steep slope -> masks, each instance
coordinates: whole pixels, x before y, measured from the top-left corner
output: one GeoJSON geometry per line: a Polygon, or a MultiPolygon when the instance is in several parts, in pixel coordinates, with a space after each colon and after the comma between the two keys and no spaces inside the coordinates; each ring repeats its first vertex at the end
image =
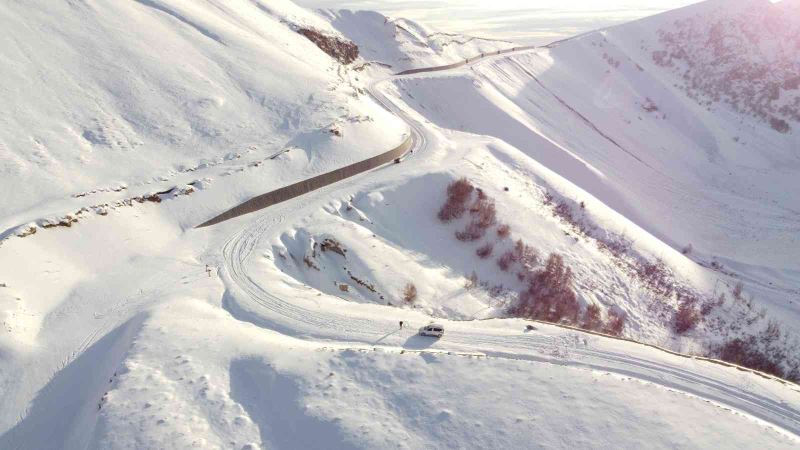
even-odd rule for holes
{"type": "MultiPolygon", "coordinates": [[[[47,202],[65,204],[72,195],[100,189],[131,188],[193,169],[216,164],[242,154],[265,157],[289,147],[301,148],[312,171],[357,160],[400,141],[404,126],[362,94],[351,71],[296,31],[306,29],[334,37],[341,36],[322,18],[285,1],[183,2],[160,0],[127,2],[8,2],[0,13],[5,38],[1,47],[3,89],[0,99],[10,113],[4,116],[0,136],[0,188],[5,193],[1,223],[11,226],[36,218],[42,212],[55,213],[47,202]],[[370,145],[356,146],[355,134],[370,145]],[[334,126],[339,137],[328,132],[334,126]]],[[[280,177],[289,167],[267,168],[267,178],[280,177]]]]}
{"type": "MultiPolygon", "coordinates": [[[[676,250],[693,250],[689,256],[700,264],[737,276],[784,314],[797,293],[800,218],[796,179],[800,166],[800,139],[795,131],[773,130],[769,120],[744,114],[723,99],[700,104],[681,87],[680,77],[658,63],[660,37],[674,31],[673,24],[698,15],[728,23],[748,23],[753,15],[769,17],[797,3],[741,2],[709,2],[631,24],[590,34],[554,45],[551,49],[489,61],[462,73],[413,78],[398,83],[409,101],[439,126],[499,137],[578,185],[676,250]]],[[[764,57],[782,67],[792,67],[798,59],[795,44],[782,46],[780,52],[765,44],[764,57]]],[[[762,84],[776,83],[790,72],[763,72],[762,84]]],[[[780,100],[793,104],[797,90],[781,88],[780,100]]],[[[773,28],[761,42],[776,42],[780,37],[770,33],[793,28],[773,28]]],[[[722,78],[730,68],[704,61],[706,68],[718,67],[722,78]]],[[[796,28],[797,16],[789,14],[783,19],[796,28]]],[[[704,38],[690,41],[693,48],[703,48],[704,38]]],[[[738,62],[758,49],[751,45],[738,62]]],[[[780,110],[776,104],[764,104],[768,110],[780,110]]],[[[713,22],[695,20],[697,27],[713,22]]],[[[787,123],[797,124],[786,114],[787,123]]]]}
{"type": "MultiPolygon", "coordinates": [[[[550,51],[498,60],[482,65],[460,87],[470,86],[474,77],[481,83],[475,93],[500,117],[508,117],[508,126],[490,129],[494,125],[466,108],[447,110],[439,123],[494,134],[527,151],[535,151],[537,135],[542,135],[578,157],[601,177],[579,176],[573,180],[678,249],[690,244],[705,261],[713,259],[797,271],[799,204],[792,193],[800,162],[798,133],[773,131],[767,121],[738,113],[724,100],[701,105],[687,96],[677,76],[657,63],[659,35],[674,32],[663,24],[704,13],[716,16],[721,6],[713,2],[585,36],[556,45],[550,51]]],[[[741,2],[744,9],[736,23],[749,21],[751,8],[778,9],[769,2],[741,2]]],[[[789,50],[774,53],[782,68],[794,65],[800,58],[789,50]]],[[[439,91],[448,81],[432,77],[423,95],[439,91]]],[[[766,77],[775,77],[774,84],[792,71],[760,71],[766,77]]],[[[783,90],[782,100],[794,104],[797,90],[783,90]]],[[[706,59],[701,67],[718,67],[722,78],[728,71],[706,59]]],[[[705,39],[690,42],[694,48],[703,48],[705,39]]],[[[727,15],[738,10],[724,1],[727,15]]],[[[741,54],[734,66],[751,59],[741,54]]]]}
{"type": "Polygon", "coordinates": [[[410,69],[443,65],[475,56],[479,54],[513,47],[514,43],[489,39],[437,32],[411,20],[400,18],[394,19],[372,11],[325,10],[320,13],[330,20],[332,26],[359,45],[363,57],[366,61],[388,67],[393,74],[410,69]]]}
{"type": "MultiPolygon", "coordinates": [[[[408,115],[441,133],[436,144],[449,148],[450,156],[418,171],[414,178],[393,183],[378,192],[359,192],[288,228],[272,241],[276,265],[286,274],[325,293],[356,301],[412,306],[437,316],[465,319],[519,314],[521,300],[536,290],[528,266],[541,270],[549,254],[558,253],[570,270],[577,301],[560,312],[527,310],[526,315],[607,330],[621,315],[627,322],[620,331],[626,336],[678,350],[711,354],[795,378],[800,374],[795,343],[800,322],[798,306],[800,205],[795,194],[800,159],[797,132],[774,129],[770,120],[748,115],[723,99],[702,103],[684,88],[672,69],[659,62],[660,38],[691,17],[696,24],[695,36],[718,21],[728,28],[779,15],[793,5],[743,1],[732,4],[713,1],[630,24],[590,34],[527,53],[490,59],[461,70],[397,78],[393,93],[414,111],[408,115]],[[473,213],[445,227],[435,216],[449,183],[464,175],[493,200],[492,221],[485,229],[470,228],[473,213]],[[326,250],[333,241],[351,251],[345,256],[326,250]],[[511,236],[494,235],[502,222],[511,225],[511,236]],[[406,283],[415,283],[417,298],[404,292],[406,283]],[[516,264],[529,251],[531,263],[516,264]],[[517,238],[524,244],[514,251],[517,238]]],[[[723,79],[732,68],[771,60],[778,67],[790,67],[798,61],[793,45],[747,45],[733,66],[706,65],[723,79]]],[[[797,17],[790,15],[783,25],[765,32],[761,43],[793,38],[797,17]]],[[[761,72],[760,86],[774,84],[789,71],[761,72]]],[[[707,38],[686,39],[701,58],[707,38]]],[[[758,98],[764,90],[742,91],[740,98],[758,98]]],[[[483,215],[475,197],[467,207],[483,215]]],[[[795,98],[789,85],[778,98],[795,98]]]]}
{"type": "MultiPolygon", "coordinates": [[[[766,325],[762,318],[746,326],[754,311],[741,295],[716,308],[709,317],[725,319],[745,311],[739,322],[704,323],[683,337],[670,332],[677,297],[654,297],[662,279],[641,277],[638,271],[651,269],[683,294],[713,290],[715,272],[694,264],[639,223],[619,184],[587,163],[580,150],[559,143],[563,135],[531,134],[511,120],[536,123],[529,113],[498,91],[486,97],[487,81],[473,74],[533,56],[493,59],[457,72],[377,83],[390,69],[363,63],[378,57],[401,65],[410,54],[439,65],[475,47],[437,47],[435,33],[404,23],[410,35],[385,33],[379,15],[339,13],[316,15],[279,0],[96,2],[56,4],[14,2],[0,16],[14,30],[0,50],[15,65],[0,69],[0,75],[21,83],[43,73],[55,88],[51,97],[65,106],[48,110],[29,84],[31,99],[0,89],[20,115],[19,128],[2,129],[2,140],[20,142],[40,128],[53,133],[52,166],[29,162],[30,147],[4,145],[5,160],[23,161],[7,186],[28,182],[32,190],[9,200],[0,258],[0,448],[279,448],[556,447],[674,448],[679,446],[769,448],[793,448],[800,439],[797,386],[774,377],[625,341],[504,316],[556,253],[572,271],[547,284],[574,289],[581,317],[598,304],[598,317],[586,327],[688,351],[702,351],[715,325],[757,331],[766,325]],[[414,153],[402,160],[249,215],[198,231],[193,226],[245,199],[386,150],[406,138],[410,126],[414,133],[414,153]],[[99,103],[144,144],[124,152],[92,129],[76,128],[94,140],[85,162],[74,161],[75,149],[58,127],[85,123],[99,103]],[[451,182],[467,176],[473,185],[461,217],[445,223],[437,216],[451,182]],[[61,36],[61,53],[33,45],[32,30],[61,36]],[[433,320],[447,324],[443,340],[418,337],[415,328],[433,320]],[[197,113],[191,99],[208,91],[225,99],[197,113]],[[474,216],[488,224],[482,236],[472,240],[474,216]],[[373,38],[382,42],[356,56],[350,39],[362,48],[373,38]],[[492,258],[480,257],[480,248],[494,243],[492,258]],[[497,261],[509,253],[512,257],[506,270],[497,261]],[[28,79],[17,73],[29,64],[28,79]],[[517,255],[516,238],[526,243],[517,255]],[[145,117],[137,123],[128,110],[145,117]]],[[[575,135],[588,141],[604,130],[588,128],[575,135]]],[[[559,113],[547,120],[557,130],[568,121],[559,113]]]]}

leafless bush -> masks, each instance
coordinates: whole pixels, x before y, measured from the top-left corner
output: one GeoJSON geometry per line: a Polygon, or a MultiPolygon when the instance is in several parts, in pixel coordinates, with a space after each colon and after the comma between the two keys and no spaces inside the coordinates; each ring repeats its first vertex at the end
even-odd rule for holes
{"type": "Polygon", "coordinates": [[[455,235],[458,240],[464,242],[473,242],[478,240],[484,237],[486,233],[486,229],[477,222],[473,221],[468,224],[464,230],[455,232],[455,235]]]}
{"type": "Polygon", "coordinates": [[[656,260],[655,262],[639,261],[636,268],[636,272],[640,280],[648,287],[652,290],[663,295],[668,296],[672,295],[675,290],[675,284],[670,271],[662,260],[656,260]]]}
{"type": "Polygon", "coordinates": [[[604,238],[596,238],[596,241],[599,248],[606,250],[614,256],[618,258],[628,253],[632,246],[633,241],[626,237],[625,235],[610,234],[604,238]]]}
{"type": "Polygon", "coordinates": [[[412,304],[416,301],[418,293],[416,286],[412,283],[407,283],[404,289],[403,294],[403,299],[407,304],[412,304]]]}
{"type": "Polygon", "coordinates": [[[471,182],[466,178],[462,177],[448,185],[447,192],[448,197],[460,203],[465,203],[470,197],[474,189],[475,189],[471,182]]]}
{"type": "Polygon", "coordinates": [[[742,297],[743,293],[744,286],[742,282],[738,282],[734,287],[731,293],[734,299],[740,301],[742,300],[743,296],[742,297]]]}
{"type": "Polygon", "coordinates": [[[565,201],[560,201],[553,210],[553,214],[568,223],[573,225],[577,225],[577,222],[573,215],[572,209],[565,201]]]}
{"type": "Polygon", "coordinates": [[[764,372],[796,382],[800,380],[800,361],[797,355],[790,350],[798,347],[797,339],[789,339],[789,335],[783,332],[779,324],[772,319],[763,330],[755,335],[742,336],[727,340],[722,344],[712,348],[712,354],[722,360],[746,367],[764,372]]]}
{"type": "Polygon", "coordinates": [[[724,293],[721,293],[717,299],[711,298],[706,298],[703,302],[700,308],[700,314],[704,317],[709,316],[713,310],[721,306],[725,303],[726,298],[724,293]]]}
{"type": "Polygon", "coordinates": [[[555,322],[577,323],[579,305],[575,294],[572,288],[572,270],[565,265],[562,257],[558,253],[554,253],[549,256],[544,268],[537,273],[529,282],[527,289],[520,293],[518,300],[510,309],[510,313],[515,316],[555,322]]]}
{"type": "Polygon", "coordinates": [[[715,348],[715,352],[718,358],[728,362],[778,376],[784,376],[784,372],[781,368],[777,361],[773,360],[767,353],[759,349],[757,340],[755,336],[751,336],[747,338],[734,338],[715,348]]]}
{"type": "Polygon", "coordinates": [[[492,254],[493,253],[494,245],[491,243],[487,243],[477,249],[476,252],[477,256],[481,258],[481,259],[485,259],[489,258],[492,254]]]}
{"type": "Polygon", "coordinates": [[[790,125],[784,120],[776,117],[771,117],[769,120],[770,126],[775,130],[779,132],[785,134],[792,130],[791,129],[790,125]]]}
{"type": "Polygon", "coordinates": [[[608,320],[602,331],[607,334],[617,336],[621,336],[627,321],[627,316],[623,313],[617,312],[613,310],[610,310],[608,320]]]}
{"type": "Polygon", "coordinates": [[[533,268],[539,264],[539,260],[538,251],[534,248],[526,244],[521,240],[518,240],[515,244],[513,251],[515,261],[520,263],[524,268],[533,268]]]}
{"type": "Polygon", "coordinates": [[[498,257],[497,263],[501,270],[508,271],[514,262],[514,257],[513,250],[509,250],[503,254],[499,259],[498,257]]]}
{"type": "Polygon", "coordinates": [[[449,184],[447,188],[447,199],[445,203],[441,208],[438,214],[439,219],[446,223],[463,216],[467,209],[466,204],[474,190],[474,186],[466,178],[462,178],[449,184]]]}
{"type": "Polygon", "coordinates": [[[500,239],[506,239],[510,237],[511,233],[511,229],[509,225],[505,224],[500,224],[497,228],[497,234],[500,239]]]}
{"type": "Polygon", "coordinates": [[[465,288],[468,290],[472,289],[478,286],[479,284],[479,279],[477,274],[474,270],[472,272],[465,282],[465,288]]]}
{"type": "Polygon", "coordinates": [[[697,306],[698,300],[693,297],[684,297],[680,303],[674,319],[674,329],[676,333],[681,334],[685,333],[697,326],[701,320],[701,314],[697,306]]]}
{"type": "Polygon", "coordinates": [[[590,304],[587,308],[583,318],[581,322],[581,328],[588,330],[598,330],[602,329],[603,325],[600,307],[595,304],[590,304]]]}
{"type": "Polygon", "coordinates": [[[438,216],[441,221],[446,223],[461,217],[466,211],[466,207],[462,204],[455,203],[448,200],[441,208],[438,214],[438,216]]]}
{"type": "Polygon", "coordinates": [[[496,208],[493,200],[485,196],[482,191],[479,190],[479,196],[470,208],[470,213],[473,217],[473,222],[482,228],[487,229],[496,223],[496,208]]]}

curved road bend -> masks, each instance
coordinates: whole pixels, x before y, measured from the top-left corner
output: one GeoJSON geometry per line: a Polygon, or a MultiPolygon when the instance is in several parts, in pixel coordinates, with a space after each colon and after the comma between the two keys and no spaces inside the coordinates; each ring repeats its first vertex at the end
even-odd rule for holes
{"type": "MultiPolygon", "coordinates": [[[[380,154],[352,164],[272,191],[255,197],[212,218],[196,227],[201,228],[210,226],[278,204],[381,166],[403,157],[406,153],[423,147],[422,139],[423,133],[393,107],[383,95],[376,95],[376,86],[392,78],[375,81],[370,85],[368,91],[373,98],[387,110],[401,117],[410,126],[411,134],[399,146],[380,154]]],[[[535,49],[537,46],[523,46],[487,53],[483,53],[459,62],[447,65],[407,70],[394,75],[393,77],[429,72],[449,70],[465,66],[490,57],[535,49]]]]}
{"type": "MultiPolygon", "coordinates": [[[[688,364],[670,361],[671,356],[666,352],[634,352],[627,354],[610,346],[569,348],[566,355],[552,356],[555,337],[532,333],[511,333],[506,329],[483,328],[480,323],[448,322],[448,337],[432,345],[439,350],[481,352],[489,357],[552,363],[590,370],[598,370],[630,377],[721,405],[764,423],[800,440],[800,390],[790,386],[779,399],[750,384],[735,381],[736,368],[712,368],[710,363],[690,359],[688,364]],[[784,401],[791,396],[798,401],[784,401]]],[[[261,254],[257,249],[261,242],[280,232],[286,218],[311,213],[319,207],[312,202],[287,202],[258,218],[229,238],[222,248],[223,268],[221,272],[227,289],[223,303],[225,308],[239,319],[298,338],[363,344],[373,346],[398,325],[393,318],[362,305],[339,310],[327,309],[300,299],[285,299],[271,292],[249,269],[250,258],[261,254]]],[[[389,111],[397,115],[410,126],[412,149],[424,151],[435,137],[419,122],[389,100],[377,87],[381,80],[370,85],[370,94],[389,111]]],[[[423,70],[406,71],[395,76],[444,70],[440,66],[423,70]]],[[[457,64],[454,69],[496,54],[479,56],[457,64]]],[[[342,182],[347,186],[357,182],[353,179],[342,182]]],[[[322,190],[330,193],[339,187],[322,190]]]]}

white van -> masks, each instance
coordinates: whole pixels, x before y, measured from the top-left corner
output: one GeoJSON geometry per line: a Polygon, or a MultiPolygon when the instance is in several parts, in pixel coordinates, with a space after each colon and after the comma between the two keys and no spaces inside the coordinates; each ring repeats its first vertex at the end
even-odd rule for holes
{"type": "Polygon", "coordinates": [[[444,333],[444,326],[440,324],[433,323],[422,327],[419,331],[419,335],[424,336],[430,336],[438,338],[442,337],[444,333]]]}

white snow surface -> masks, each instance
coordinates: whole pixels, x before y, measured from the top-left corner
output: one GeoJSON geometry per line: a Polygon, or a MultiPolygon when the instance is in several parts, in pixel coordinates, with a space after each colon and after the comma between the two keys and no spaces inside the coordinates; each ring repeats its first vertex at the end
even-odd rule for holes
{"type": "MultiPolygon", "coordinates": [[[[623,336],[689,353],[720,337],[710,325],[678,338],[654,306],[652,292],[592,241],[553,216],[545,194],[585,207],[581,217],[610,235],[627,235],[638,258],[661,259],[678,280],[706,294],[743,279],[758,305],[790,331],[798,327],[798,255],[797,129],[785,135],[718,104],[711,113],[673,86],[675,75],[658,67],[639,41],[656,46],[656,30],[679,16],[713,11],[720,1],[588,35],[549,48],[486,59],[454,71],[386,78],[398,70],[445,64],[506,47],[505,43],[439,34],[418,24],[365,12],[308,11],[282,0],[8,1],[1,10],[0,99],[11,113],[0,117],[0,321],[0,448],[727,448],[796,448],[800,440],[800,387],[769,376],[618,339],[503,316],[522,285],[517,277],[474,255],[480,243],[494,242],[496,256],[512,243],[491,235],[477,243],[459,243],[452,234],[466,223],[443,224],[435,217],[449,182],[465,176],[496,201],[498,219],[543,255],[558,251],[575,273],[575,290],[582,308],[594,304],[628,316],[623,336]],[[416,145],[404,160],[258,212],[198,231],[192,227],[250,197],[368,157],[398,145],[410,132],[416,145]],[[345,67],[297,33],[299,26],[358,43],[362,57],[345,67]],[[447,330],[441,340],[418,337],[415,330],[435,320],[447,330]],[[402,290],[410,281],[419,288],[415,305],[403,305],[402,290]],[[325,238],[335,240],[345,253],[318,250],[325,238]],[[465,288],[472,270],[487,285],[465,288]],[[690,242],[696,250],[687,257],[678,250],[690,242]],[[647,98],[659,106],[658,112],[645,112],[647,98]]],[[[715,313],[720,319],[738,313],[729,303],[715,313]]]]}

